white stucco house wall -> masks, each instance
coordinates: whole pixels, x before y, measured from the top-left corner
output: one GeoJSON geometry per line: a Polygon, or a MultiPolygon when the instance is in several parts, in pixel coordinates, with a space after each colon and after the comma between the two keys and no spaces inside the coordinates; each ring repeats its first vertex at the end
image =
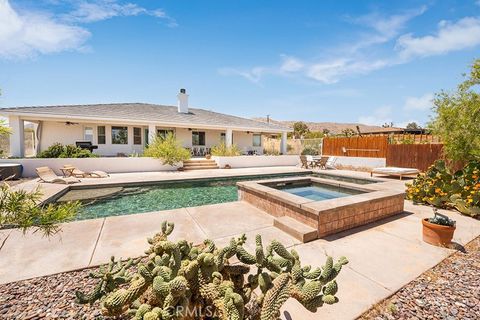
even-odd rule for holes
{"type": "Polygon", "coordinates": [[[55,143],[72,144],[88,141],[99,147],[93,151],[102,156],[110,156],[127,155],[135,153],[141,154],[153,137],[171,132],[181,141],[184,147],[197,151],[207,149],[224,141],[227,146],[234,144],[245,154],[254,152],[258,154],[263,154],[262,135],[278,134],[282,136],[280,151],[283,155],[287,153],[287,133],[292,131],[290,128],[197,108],[190,108],[188,102],[188,96],[185,90],[181,89],[178,95],[178,105],[174,106],[140,103],[125,103],[24,107],[0,108],[0,115],[8,118],[8,123],[12,130],[10,137],[10,156],[17,157],[24,157],[24,122],[30,122],[35,124],[36,143],[36,152],[39,153],[55,143]]]}

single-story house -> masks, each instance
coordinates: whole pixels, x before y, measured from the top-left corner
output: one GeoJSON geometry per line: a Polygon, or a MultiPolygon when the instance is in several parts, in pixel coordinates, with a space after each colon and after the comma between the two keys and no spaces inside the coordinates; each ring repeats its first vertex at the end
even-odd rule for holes
{"type": "Polygon", "coordinates": [[[287,134],[292,129],[276,124],[271,124],[197,108],[189,108],[188,96],[184,88],[178,93],[178,106],[172,106],[142,103],[125,103],[47,106],[0,108],[0,115],[7,117],[12,131],[10,138],[10,155],[16,157],[24,157],[24,122],[35,123],[36,145],[36,152],[39,153],[55,143],[72,144],[87,142],[99,147],[93,151],[102,156],[128,155],[136,153],[141,154],[150,141],[157,135],[164,136],[171,132],[181,141],[184,147],[189,148],[196,154],[204,154],[209,148],[222,142],[229,146],[234,144],[245,154],[252,153],[263,154],[262,135],[281,135],[281,154],[287,154],[287,134]]]}

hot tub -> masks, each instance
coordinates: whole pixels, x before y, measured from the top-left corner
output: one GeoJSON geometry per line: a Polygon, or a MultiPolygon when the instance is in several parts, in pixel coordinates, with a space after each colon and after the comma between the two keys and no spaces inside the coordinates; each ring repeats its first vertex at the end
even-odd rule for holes
{"type": "MultiPolygon", "coordinates": [[[[279,219],[286,216],[316,231],[316,238],[321,238],[342,231],[363,225],[403,212],[404,206],[404,191],[376,188],[370,186],[319,178],[311,176],[303,177],[241,182],[237,183],[239,191],[239,199],[249,203],[279,219]]],[[[314,240],[309,236],[309,241],[314,240]]]]}
{"type": "Polygon", "coordinates": [[[23,167],[21,164],[7,163],[0,163],[0,180],[3,180],[9,178],[13,179],[17,179],[21,178],[22,175],[23,167]]]}

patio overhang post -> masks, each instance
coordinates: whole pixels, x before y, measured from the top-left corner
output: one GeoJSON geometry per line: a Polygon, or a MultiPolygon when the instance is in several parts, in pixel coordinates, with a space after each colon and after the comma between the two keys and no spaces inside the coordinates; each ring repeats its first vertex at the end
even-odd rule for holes
{"type": "Polygon", "coordinates": [[[148,139],[149,143],[153,142],[157,135],[156,130],[156,125],[154,124],[149,124],[148,127],[148,139]]]}
{"type": "Polygon", "coordinates": [[[9,116],[9,125],[11,130],[10,139],[10,156],[15,157],[24,157],[24,120],[17,116],[9,116]]]}
{"type": "Polygon", "coordinates": [[[231,147],[233,142],[233,133],[232,129],[228,128],[226,130],[225,139],[225,143],[226,147],[231,147]]]}
{"type": "Polygon", "coordinates": [[[280,152],[282,155],[286,155],[287,153],[287,133],[285,130],[283,133],[282,131],[281,137],[280,152]]]}

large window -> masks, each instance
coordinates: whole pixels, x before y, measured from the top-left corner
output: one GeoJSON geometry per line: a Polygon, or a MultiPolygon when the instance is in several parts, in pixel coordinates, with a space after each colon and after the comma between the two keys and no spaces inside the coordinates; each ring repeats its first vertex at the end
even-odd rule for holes
{"type": "Polygon", "coordinates": [[[112,126],[112,144],[128,144],[128,128],[126,127],[122,127],[112,126]]]}
{"type": "Polygon", "coordinates": [[[133,129],[133,143],[136,145],[141,145],[142,143],[141,130],[142,132],[141,128],[135,127],[133,129]]]}
{"type": "Polygon", "coordinates": [[[165,139],[169,133],[173,134],[174,133],[173,130],[158,129],[157,132],[157,136],[163,138],[161,139],[165,139]]]}
{"type": "Polygon", "coordinates": [[[106,133],[105,126],[98,126],[97,129],[97,143],[100,144],[105,144],[106,142],[106,133]]]}
{"type": "Polygon", "coordinates": [[[253,134],[253,141],[252,143],[253,147],[261,147],[262,142],[262,138],[261,134],[253,134]]]}
{"type": "Polygon", "coordinates": [[[192,131],[192,145],[197,146],[205,146],[205,132],[197,131],[192,131]]]}
{"type": "Polygon", "coordinates": [[[84,140],[87,141],[93,142],[94,132],[92,127],[84,127],[84,140]]]}

